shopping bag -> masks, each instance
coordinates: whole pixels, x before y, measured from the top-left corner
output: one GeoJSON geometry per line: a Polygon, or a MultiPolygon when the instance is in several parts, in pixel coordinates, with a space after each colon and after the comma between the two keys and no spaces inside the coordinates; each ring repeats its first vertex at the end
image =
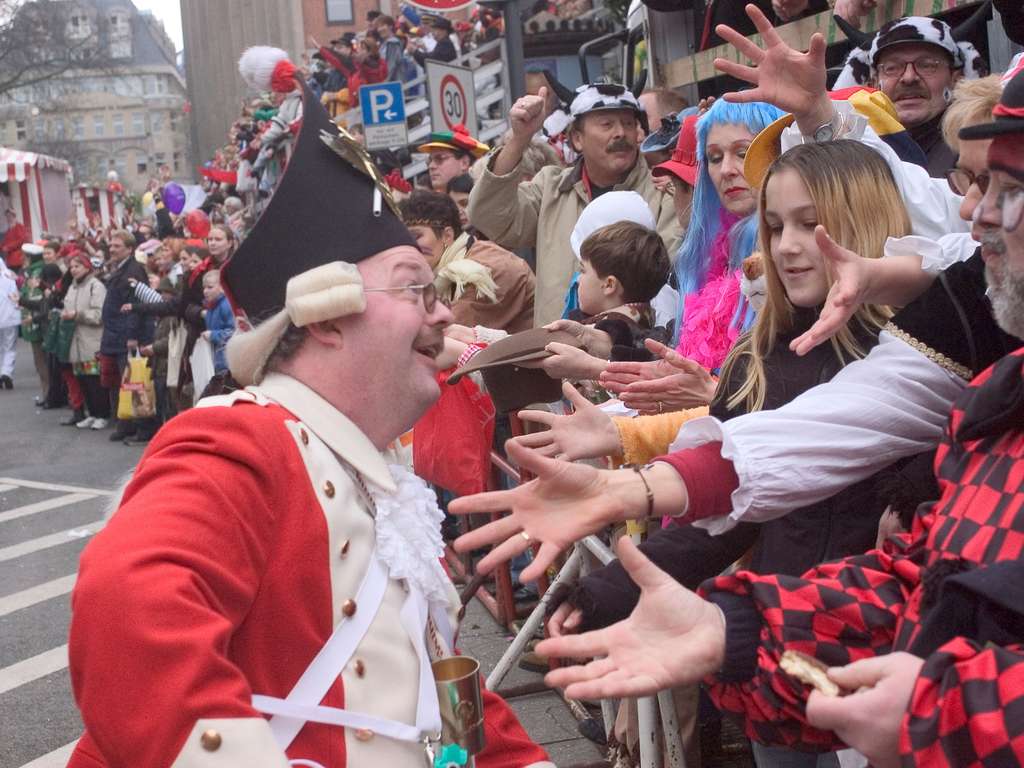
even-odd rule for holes
{"type": "Polygon", "coordinates": [[[147,360],[139,355],[137,350],[129,359],[123,375],[118,404],[118,419],[140,419],[153,417],[156,413],[155,390],[150,369],[147,360]]]}
{"type": "Polygon", "coordinates": [[[192,373],[192,381],[194,388],[194,397],[193,404],[197,401],[213,377],[215,372],[213,347],[209,340],[203,336],[199,336],[189,359],[192,373]]]}
{"type": "Polygon", "coordinates": [[[490,470],[490,454],[495,425],[495,409],[490,397],[479,389],[470,376],[462,377],[455,386],[446,384],[451,371],[438,373],[441,395],[437,402],[420,418],[413,429],[413,460],[416,474],[425,480],[460,496],[482,492],[486,488],[490,470]]]}

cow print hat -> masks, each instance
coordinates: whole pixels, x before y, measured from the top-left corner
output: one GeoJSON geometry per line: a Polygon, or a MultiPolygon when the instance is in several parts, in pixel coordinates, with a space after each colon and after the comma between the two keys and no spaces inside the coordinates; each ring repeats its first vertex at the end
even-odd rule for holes
{"type": "Polygon", "coordinates": [[[542,71],[559,100],[559,106],[544,122],[544,131],[549,136],[555,136],[563,132],[576,120],[583,115],[600,110],[626,109],[634,112],[646,133],[649,129],[647,123],[646,114],[640,105],[636,94],[642,92],[646,78],[642,74],[632,91],[619,84],[599,82],[581,85],[573,91],[557,81],[549,70],[542,71]]]}
{"type": "Polygon", "coordinates": [[[972,79],[984,76],[988,71],[980,54],[970,42],[962,41],[987,13],[989,4],[985,2],[979,10],[955,30],[942,20],[928,17],[910,16],[889,22],[881,27],[875,35],[859,32],[840,17],[835,17],[837,24],[857,47],[851,51],[833,88],[839,89],[863,85],[877,79],[876,63],[879,52],[894,45],[909,43],[925,43],[939,47],[951,57],[953,69],[962,69],[965,78],[972,79]]]}

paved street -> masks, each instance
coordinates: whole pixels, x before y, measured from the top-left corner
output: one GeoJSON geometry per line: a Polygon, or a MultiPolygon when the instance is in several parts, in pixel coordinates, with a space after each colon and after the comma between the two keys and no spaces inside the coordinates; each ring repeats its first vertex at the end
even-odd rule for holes
{"type": "MultiPolygon", "coordinates": [[[[71,696],[66,647],[71,593],[79,555],[91,536],[102,527],[104,512],[112,502],[113,490],[141,456],[142,449],[108,442],[109,429],[101,432],[58,426],[69,411],[42,411],[34,408],[35,380],[29,347],[20,343],[14,390],[0,393],[0,539],[0,768],[47,768],[64,765],[82,726],[71,696]]],[[[595,746],[579,737],[573,716],[554,692],[515,699],[513,705],[534,739],[547,746],[556,762],[561,766],[598,761],[601,755],[595,746]]],[[[508,646],[509,637],[476,602],[472,604],[462,628],[463,651],[480,659],[487,673],[508,646]]],[[[537,675],[514,669],[503,686],[519,685],[537,679],[537,675]]]]}

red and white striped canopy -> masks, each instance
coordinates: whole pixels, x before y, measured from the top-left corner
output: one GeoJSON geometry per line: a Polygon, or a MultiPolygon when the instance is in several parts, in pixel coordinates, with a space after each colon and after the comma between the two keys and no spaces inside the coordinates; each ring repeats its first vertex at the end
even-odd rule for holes
{"type": "Polygon", "coordinates": [[[30,168],[53,169],[70,174],[70,166],[65,160],[35,153],[0,147],[0,183],[5,182],[11,179],[20,182],[24,181],[30,174],[30,168]]]}

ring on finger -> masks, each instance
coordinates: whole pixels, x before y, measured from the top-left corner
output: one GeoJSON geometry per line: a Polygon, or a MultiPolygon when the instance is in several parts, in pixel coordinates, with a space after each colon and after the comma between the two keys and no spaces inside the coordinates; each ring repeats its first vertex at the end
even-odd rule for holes
{"type": "Polygon", "coordinates": [[[664,412],[664,405],[662,401],[657,401],[658,407],[658,413],[660,414],[664,412]]]}
{"type": "Polygon", "coordinates": [[[527,532],[521,530],[520,535],[524,541],[528,543],[531,542],[531,538],[527,532]]]}

